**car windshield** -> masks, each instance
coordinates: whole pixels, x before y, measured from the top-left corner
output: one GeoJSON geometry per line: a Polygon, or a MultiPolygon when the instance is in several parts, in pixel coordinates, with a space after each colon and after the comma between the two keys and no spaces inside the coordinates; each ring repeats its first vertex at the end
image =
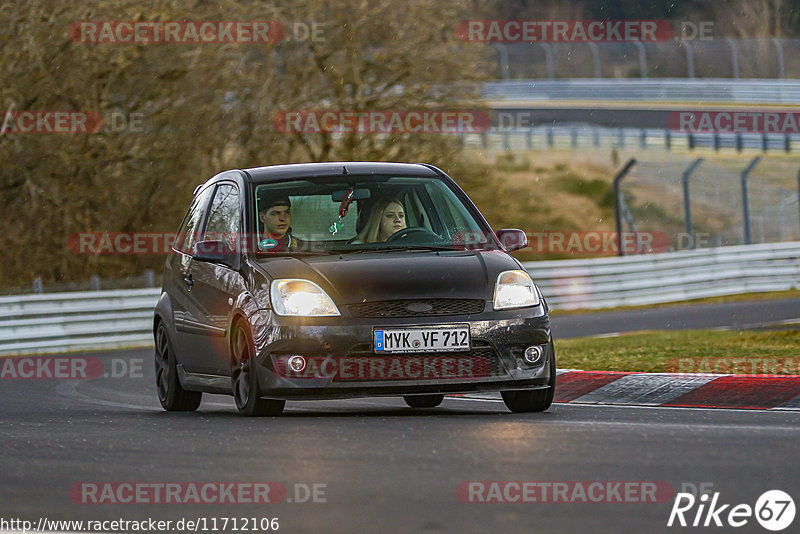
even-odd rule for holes
{"type": "Polygon", "coordinates": [[[258,253],[272,253],[357,252],[400,249],[443,250],[483,249],[498,246],[491,232],[445,181],[435,177],[395,176],[377,177],[372,175],[367,177],[351,177],[322,180],[318,179],[298,180],[257,185],[255,189],[256,225],[258,232],[256,247],[258,253]]]}

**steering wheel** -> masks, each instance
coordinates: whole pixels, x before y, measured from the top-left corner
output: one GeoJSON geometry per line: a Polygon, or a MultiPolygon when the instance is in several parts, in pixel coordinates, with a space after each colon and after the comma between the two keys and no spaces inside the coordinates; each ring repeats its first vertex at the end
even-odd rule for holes
{"type": "Polygon", "coordinates": [[[439,235],[424,227],[416,226],[418,227],[407,227],[396,232],[386,239],[386,243],[398,242],[408,240],[408,241],[423,242],[427,240],[424,238],[430,238],[437,242],[443,239],[439,235]],[[408,239],[411,236],[417,239],[408,239]]]}

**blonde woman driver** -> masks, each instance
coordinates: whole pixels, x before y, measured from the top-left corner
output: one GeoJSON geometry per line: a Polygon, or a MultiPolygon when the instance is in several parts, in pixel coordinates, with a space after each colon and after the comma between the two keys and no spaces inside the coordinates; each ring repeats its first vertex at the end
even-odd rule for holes
{"type": "Polygon", "coordinates": [[[351,242],[354,243],[367,243],[382,242],[395,233],[407,227],[406,220],[406,216],[402,203],[396,199],[389,197],[382,197],[375,201],[372,207],[369,218],[365,226],[351,242]]]}

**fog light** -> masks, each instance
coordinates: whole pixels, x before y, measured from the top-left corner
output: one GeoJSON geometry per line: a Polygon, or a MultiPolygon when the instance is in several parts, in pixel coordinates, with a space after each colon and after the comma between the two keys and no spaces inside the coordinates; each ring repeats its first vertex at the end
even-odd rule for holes
{"type": "Polygon", "coordinates": [[[524,359],[527,363],[534,364],[538,363],[541,359],[543,354],[543,349],[539,346],[531,346],[526,348],[524,352],[524,359]]]}
{"type": "Polygon", "coordinates": [[[305,369],[306,365],[306,361],[304,357],[297,355],[293,355],[288,360],[288,364],[290,369],[295,372],[301,372],[305,369]]]}

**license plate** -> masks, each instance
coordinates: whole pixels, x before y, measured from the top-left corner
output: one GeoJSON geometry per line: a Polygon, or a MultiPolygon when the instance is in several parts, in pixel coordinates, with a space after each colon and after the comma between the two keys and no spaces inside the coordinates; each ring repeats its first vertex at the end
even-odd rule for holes
{"type": "Polygon", "coordinates": [[[444,352],[470,350],[470,333],[469,326],[460,325],[453,326],[426,328],[406,328],[374,329],[374,353],[380,353],[444,352]]]}

